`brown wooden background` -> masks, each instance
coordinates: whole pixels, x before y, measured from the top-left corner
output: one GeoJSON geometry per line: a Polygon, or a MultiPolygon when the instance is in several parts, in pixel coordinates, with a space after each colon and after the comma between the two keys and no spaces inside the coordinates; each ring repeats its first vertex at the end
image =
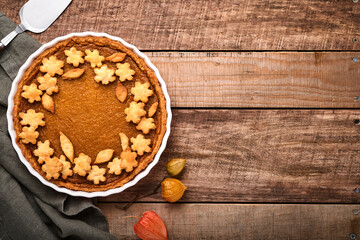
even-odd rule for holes
{"type": "MultiPolygon", "coordinates": [[[[30,34],[42,43],[72,32],[90,31],[105,32],[122,38],[145,52],[159,69],[167,85],[173,109],[172,133],[166,150],[159,163],[145,179],[123,193],[98,199],[99,205],[109,219],[111,232],[121,238],[136,239],[132,229],[136,219],[123,217],[131,215],[138,215],[147,210],[154,210],[164,219],[171,239],[349,239],[360,236],[359,208],[360,194],[356,190],[360,185],[360,26],[360,4],[349,0],[237,0],[208,1],[168,0],[116,0],[96,1],[74,0],[54,24],[43,34],[30,34]],[[166,174],[165,163],[172,158],[188,158],[187,166],[181,178],[188,189],[181,201],[175,204],[165,203],[159,194],[142,199],[126,211],[114,207],[130,201],[135,195],[150,192],[166,174]]],[[[18,12],[26,0],[9,1],[0,0],[1,11],[19,24],[18,12]]]]}

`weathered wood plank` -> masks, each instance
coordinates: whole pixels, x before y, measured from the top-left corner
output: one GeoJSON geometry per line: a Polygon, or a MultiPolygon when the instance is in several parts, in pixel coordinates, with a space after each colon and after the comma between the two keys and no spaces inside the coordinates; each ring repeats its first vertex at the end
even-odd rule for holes
{"type": "Polygon", "coordinates": [[[148,52],[147,54],[160,71],[167,84],[173,107],[268,107],[281,108],[285,107],[298,108],[306,107],[317,108],[349,108],[360,107],[360,101],[354,101],[356,96],[360,96],[360,53],[342,52],[232,52],[148,52]],[[359,58],[359,62],[354,62],[354,57],[359,58]]]}
{"type": "MultiPolygon", "coordinates": [[[[230,0],[214,1],[191,1],[183,0],[161,1],[126,0],[112,0],[98,1],[74,1],[59,19],[44,33],[31,35],[43,44],[56,37],[73,32],[88,31],[105,32],[121,37],[142,49],[157,50],[277,50],[360,50],[360,43],[351,41],[355,37],[360,38],[360,25],[358,21],[360,14],[360,4],[355,4],[350,0],[342,1],[332,0],[328,1],[316,0],[294,0],[254,1],[246,0],[234,1],[230,0]]],[[[1,10],[12,19],[19,23],[18,12],[26,0],[12,1],[0,0],[1,10]]]]}
{"type": "Polygon", "coordinates": [[[137,216],[141,217],[142,213],[148,210],[153,210],[162,218],[167,227],[169,239],[300,239],[317,239],[350,239],[350,234],[360,235],[360,226],[359,215],[354,214],[353,210],[360,208],[360,205],[309,205],[293,204],[289,205],[279,204],[153,204],[149,203],[145,204],[136,204],[126,211],[115,208],[115,204],[104,204],[98,204],[108,219],[111,233],[122,239],[138,239],[133,230],[133,226],[139,220],[127,216],[137,216]]]}
{"type": "MultiPolygon", "coordinates": [[[[149,193],[166,175],[165,163],[172,158],[188,158],[187,165],[181,179],[188,188],[183,197],[182,202],[275,202],[284,203],[288,202],[331,203],[360,203],[360,194],[354,192],[355,188],[360,187],[360,126],[358,122],[360,118],[360,110],[205,110],[183,110],[175,109],[173,113],[171,135],[165,152],[162,156],[159,163],[148,175],[135,186],[122,193],[99,199],[99,201],[125,202],[130,200],[137,194],[149,193]]],[[[159,193],[141,201],[163,201],[159,193]]]]}

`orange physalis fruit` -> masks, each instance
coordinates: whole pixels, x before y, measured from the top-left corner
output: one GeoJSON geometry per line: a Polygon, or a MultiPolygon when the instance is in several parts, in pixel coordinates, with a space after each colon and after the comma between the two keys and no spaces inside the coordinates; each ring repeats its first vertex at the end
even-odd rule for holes
{"type": "Polygon", "coordinates": [[[151,211],[146,211],[141,218],[134,226],[134,231],[136,235],[140,238],[144,240],[167,240],[167,232],[166,227],[163,221],[162,220],[155,212],[151,211]]]}

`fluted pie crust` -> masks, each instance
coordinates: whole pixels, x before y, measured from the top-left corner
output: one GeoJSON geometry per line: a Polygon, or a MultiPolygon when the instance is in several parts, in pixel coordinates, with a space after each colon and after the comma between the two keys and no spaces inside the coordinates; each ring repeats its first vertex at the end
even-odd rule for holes
{"type": "MultiPolygon", "coordinates": [[[[73,142],[75,158],[82,152],[91,157],[93,166],[97,153],[102,150],[109,148],[114,150],[113,158],[119,157],[122,151],[119,135],[120,132],[126,133],[129,138],[134,138],[139,134],[143,134],[147,139],[151,139],[151,151],[137,157],[138,165],[130,172],[123,171],[120,175],[110,174],[107,169],[105,176],[105,181],[95,184],[84,177],[74,174],[66,179],[62,178],[47,180],[57,185],[73,190],[79,190],[88,192],[103,191],[123,186],[148,166],[153,160],[161,145],[166,129],[167,116],[166,107],[166,101],[159,82],[152,70],[148,67],[143,59],[119,42],[105,37],[86,36],[88,37],[72,37],[58,43],[46,50],[37,57],[26,71],[19,83],[14,99],[13,117],[16,134],[16,143],[31,166],[45,178],[46,175],[33,152],[37,148],[36,144],[24,144],[19,136],[24,126],[20,123],[19,113],[32,109],[44,114],[45,126],[40,126],[37,130],[39,134],[38,141],[50,140],[55,156],[59,158],[64,154],[61,148],[59,137],[59,132],[63,132],[73,142]],[[58,87],[58,92],[52,95],[55,105],[54,113],[45,110],[40,101],[31,103],[21,95],[24,86],[33,83],[39,84],[36,78],[45,74],[39,70],[43,59],[54,55],[60,60],[64,61],[64,73],[75,67],[66,62],[65,50],[69,50],[72,46],[83,53],[87,49],[99,51],[100,55],[107,57],[117,52],[126,53],[123,63],[128,63],[135,72],[131,81],[126,81],[122,83],[128,90],[128,97],[123,104],[116,98],[115,91],[119,77],[114,82],[104,85],[94,80],[95,73],[89,62],[80,63],[79,68],[85,69],[85,73],[78,79],[62,79],[61,75],[56,75],[58,87]],[[147,112],[153,103],[158,102],[158,107],[153,117],[156,128],[146,134],[136,129],[136,124],[125,121],[126,115],[123,110],[128,108],[134,97],[131,93],[131,88],[135,86],[135,82],[150,83],[150,88],[154,93],[145,104],[144,108],[147,112]]],[[[110,67],[116,69],[116,64],[105,60],[104,62],[110,67]]],[[[107,163],[97,165],[102,168],[108,168],[107,163]]]]}

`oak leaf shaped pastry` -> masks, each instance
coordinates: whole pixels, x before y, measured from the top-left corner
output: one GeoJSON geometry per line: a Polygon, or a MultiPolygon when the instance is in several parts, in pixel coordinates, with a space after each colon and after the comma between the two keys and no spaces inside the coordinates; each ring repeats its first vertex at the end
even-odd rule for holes
{"type": "Polygon", "coordinates": [[[76,79],[80,77],[85,71],[85,69],[77,68],[73,69],[72,69],[63,74],[62,77],[64,79],[76,79]]]}
{"type": "Polygon", "coordinates": [[[148,116],[151,117],[156,113],[158,105],[158,102],[156,102],[152,104],[148,111],[148,116]]]}
{"type": "Polygon", "coordinates": [[[129,107],[124,110],[125,114],[127,115],[125,119],[128,122],[132,121],[133,122],[136,124],[140,122],[141,118],[141,117],[146,115],[146,111],[144,109],[145,104],[142,102],[137,103],[133,101],[133,102],[130,103],[129,107]]]}
{"type": "Polygon", "coordinates": [[[73,172],[76,173],[81,176],[85,176],[91,169],[91,158],[88,156],[82,153],[80,153],[78,157],[74,159],[75,167],[73,168],[73,172]]]}
{"type": "Polygon", "coordinates": [[[113,62],[120,62],[124,60],[126,56],[126,53],[117,52],[119,53],[115,53],[110,56],[106,57],[106,60],[113,62]]]}
{"type": "Polygon", "coordinates": [[[84,58],[83,60],[84,53],[81,51],[76,51],[78,50],[74,47],[71,47],[70,50],[65,50],[64,52],[67,57],[66,61],[68,64],[72,64],[74,67],[78,67],[80,63],[84,63],[84,58]]]}
{"type": "Polygon", "coordinates": [[[137,130],[141,130],[144,134],[148,134],[149,133],[151,129],[156,129],[156,124],[155,126],[154,120],[153,118],[149,118],[143,117],[139,123],[136,127],[137,130]]]}
{"type": "Polygon", "coordinates": [[[21,96],[28,100],[31,104],[32,103],[35,101],[40,101],[41,99],[42,91],[38,89],[36,84],[34,83],[33,83],[29,85],[24,85],[22,90],[24,91],[21,94],[21,96]]]}
{"type": "Polygon", "coordinates": [[[61,169],[62,171],[63,165],[56,156],[45,160],[45,164],[41,168],[46,174],[45,178],[48,180],[52,179],[50,178],[59,179],[57,178],[61,175],[60,174],[61,169]]]}
{"type": "Polygon", "coordinates": [[[23,119],[20,122],[21,125],[29,125],[33,127],[34,127],[35,130],[38,126],[43,126],[45,125],[45,121],[43,121],[44,115],[43,113],[39,112],[34,112],[36,111],[32,109],[28,109],[27,112],[21,112],[19,113],[19,117],[23,119]]]}
{"type": "Polygon", "coordinates": [[[54,151],[54,149],[50,147],[50,141],[48,140],[43,141],[45,142],[38,141],[37,144],[38,148],[33,151],[34,155],[38,157],[38,160],[36,160],[40,163],[38,164],[42,164],[53,155],[54,151]]]}
{"type": "Polygon", "coordinates": [[[117,85],[115,92],[116,96],[119,101],[123,103],[126,99],[128,95],[128,92],[126,87],[119,81],[118,80],[117,85]]]}
{"type": "Polygon", "coordinates": [[[73,175],[73,171],[71,169],[71,163],[68,161],[67,161],[65,156],[63,155],[61,155],[59,159],[59,160],[63,165],[62,169],[60,173],[61,173],[61,177],[64,179],[68,179],[66,178],[73,175]]]}
{"type": "Polygon", "coordinates": [[[138,155],[140,155],[140,156],[144,154],[144,152],[149,152],[151,151],[151,147],[149,146],[151,143],[151,139],[145,139],[145,138],[142,134],[138,134],[136,138],[131,138],[130,140],[132,143],[132,150],[137,151],[138,155]]]}
{"type": "Polygon", "coordinates": [[[85,50],[86,55],[84,60],[90,63],[92,68],[99,67],[103,66],[102,65],[102,60],[103,62],[105,58],[99,54],[99,51],[95,49],[94,51],[89,50],[85,50]]]}
{"type": "Polygon", "coordinates": [[[114,76],[115,70],[113,69],[107,68],[109,67],[105,64],[100,68],[95,68],[94,71],[96,75],[94,79],[95,79],[95,81],[99,83],[100,82],[105,85],[109,84],[111,82],[115,81],[116,77],[114,76]]]}
{"type": "Polygon", "coordinates": [[[55,112],[55,104],[52,98],[52,97],[45,93],[42,97],[42,104],[44,108],[45,109],[50,112],[53,113],[55,112]]]}
{"type": "Polygon", "coordinates": [[[120,140],[121,142],[122,149],[124,152],[126,148],[127,149],[129,145],[129,138],[125,135],[127,134],[121,133],[119,133],[120,140]]]}
{"type": "Polygon", "coordinates": [[[37,81],[41,84],[37,87],[41,90],[46,91],[46,92],[48,95],[52,95],[52,93],[57,92],[58,92],[57,79],[57,78],[49,76],[51,75],[49,74],[48,73],[43,76],[39,76],[37,79],[37,81]]]}
{"type": "Polygon", "coordinates": [[[138,102],[139,101],[143,101],[141,102],[147,103],[148,101],[148,97],[152,96],[153,94],[153,90],[149,89],[150,85],[150,83],[148,82],[146,82],[143,84],[139,82],[136,82],[135,85],[135,87],[131,88],[131,92],[134,96],[134,101],[138,102]]]}
{"type": "Polygon", "coordinates": [[[69,138],[65,136],[62,132],[59,132],[60,136],[60,142],[61,148],[66,157],[73,163],[74,159],[74,148],[72,143],[69,138]]]}
{"type": "Polygon", "coordinates": [[[106,177],[104,176],[106,172],[106,169],[104,168],[99,168],[98,166],[94,165],[89,173],[88,177],[87,175],[87,180],[95,182],[93,183],[95,184],[99,184],[101,180],[102,182],[106,180],[106,177]]]}
{"type": "Polygon", "coordinates": [[[55,74],[62,75],[63,73],[62,67],[64,66],[64,62],[60,60],[57,59],[56,56],[51,56],[48,58],[43,58],[42,63],[43,65],[40,66],[40,71],[48,73],[50,76],[54,76],[55,74]]]}
{"type": "Polygon", "coordinates": [[[106,149],[101,151],[100,151],[97,156],[94,162],[94,164],[99,164],[104,163],[110,161],[114,152],[114,150],[110,149],[106,149]]]}
{"type": "Polygon", "coordinates": [[[118,77],[119,76],[120,81],[123,82],[127,80],[133,80],[133,76],[131,76],[135,74],[135,71],[130,68],[130,64],[128,63],[120,64],[122,63],[116,63],[117,69],[115,73],[118,77]]]}

